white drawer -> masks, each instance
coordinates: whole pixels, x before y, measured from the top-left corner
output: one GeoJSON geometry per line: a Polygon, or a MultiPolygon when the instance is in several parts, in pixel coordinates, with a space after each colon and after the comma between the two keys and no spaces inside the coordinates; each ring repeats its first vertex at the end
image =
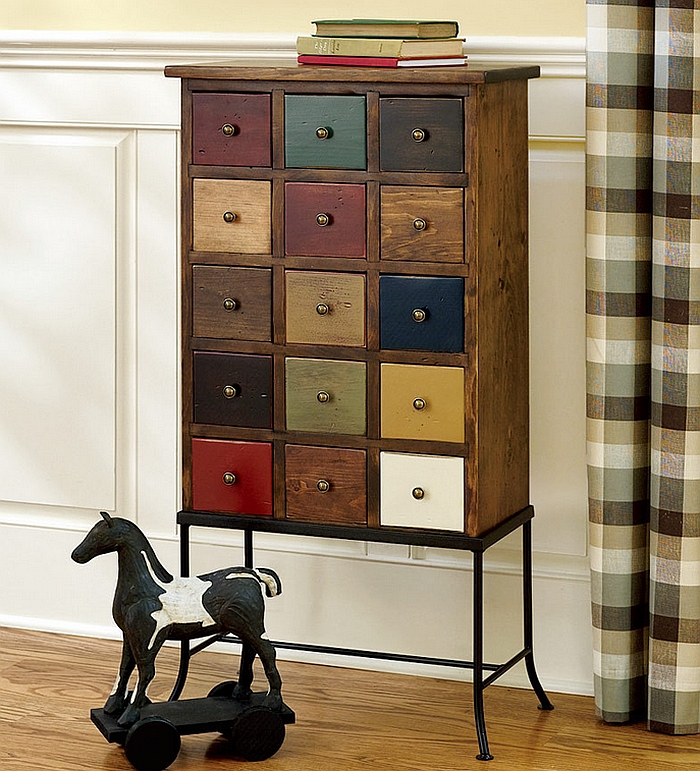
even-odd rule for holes
{"type": "Polygon", "coordinates": [[[380,525],[390,526],[446,530],[464,532],[464,458],[458,457],[382,452],[380,456],[380,525]]]}

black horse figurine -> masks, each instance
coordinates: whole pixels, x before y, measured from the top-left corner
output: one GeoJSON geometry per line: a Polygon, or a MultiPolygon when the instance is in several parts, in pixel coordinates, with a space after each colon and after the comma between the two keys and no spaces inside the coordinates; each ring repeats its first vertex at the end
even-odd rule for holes
{"type": "Polygon", "coordinates": [[[147,689],[155,675],[155,658],[166,639],[183,640],[215,634],[234,633],[242,640],[243,645],[238,682],[233,697],[242,701],[250,698],[255,654],[259,654],[270,688],[263,705],[277,711],[282,709],[281,680],[276,664],[275,650],[265,634],[263,588],[268,597],[281,593],[281,583],[275,572],[268,569],[229,568],[190,578],[175,578],[163,567],[142,531],[133,522],[101,512],[102,520],[96,524],[72,553],[72,559],[82,565],[96,556],[114,551],[118,553],[118,579],[113,602],[113,617],[123,634],[123,647],[119,671],[115,686],[104,707],[106,714],[120,715],[117,722],[122,726],[130,726],[138,720],[141,708],[149,703],[147,689]],[[128,697],[128,681],[135,666],[138,670],[138,680],[130,701],[128,697]]]}

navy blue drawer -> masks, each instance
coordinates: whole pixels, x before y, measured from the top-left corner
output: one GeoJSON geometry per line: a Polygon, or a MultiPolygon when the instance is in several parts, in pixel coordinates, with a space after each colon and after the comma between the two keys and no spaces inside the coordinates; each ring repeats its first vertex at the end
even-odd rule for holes
{"type": "Polygon", "coordinates": [[[451,352],[462,352],[464,345],[464,286],[462,277],[414,277],[383,275],[380,279],[380,343],[382,349],[406,349],[451,352]]]}

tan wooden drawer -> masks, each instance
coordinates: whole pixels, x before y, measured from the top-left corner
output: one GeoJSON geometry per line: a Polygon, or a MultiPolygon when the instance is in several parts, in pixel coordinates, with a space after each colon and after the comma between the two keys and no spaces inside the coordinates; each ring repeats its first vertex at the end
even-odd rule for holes
{"type": "Polygon", "coordinates": [[[411,260],[425,262],[463,263],[464,259],[464,194],[462,188],[395,186],[381,186],[381,260],[411,260]]]}
{"type": "Polygon", "coordinates": [[[382,363],[380,368],[381,386],[381,437],[386,438],[395,438],[440,441],[463,443],[465,437],[464,390],[465,384],[463,367],[411,365],[382,363]]]}
{"type": "Polygon", "coordinates": [[[364,362],[352,362],[337,360],[294,358],[286,358],[286,421],[288,430],[361,435],[366,434],[366,366],[364,362]]]}
{"type": "Polygon", "coordinates": [[[265,341],[271,340],[271,273],[270,269],[221,266],[194,265],[192,269],[193,297],[193,334],[197,337],[202,337],[265,341]]]}
{"type": "Polygon", "coordinates": [[[365,276],[360,274],[302,271],[286,271],[286,342],[362,347],[366,343],[365,324],[365,276]]]}
{"type": "Polygon", "coordinates": [[[285,450],[286,505],[286,518],[295,521],[357,525],[367,525],[366,498],[366,451],[356,449],[286,445],[285,450]]]}
{"type": "Polygon", "coordinates": [[[194,179],[193,184],[193,248],[197,251],[203,251],[260,254],[269,254],[271,250],[271,183],[263,180],[234,180],[194,179]]]}
{"type": "Polygon", "coordinates": [[[423,455],[384,452],[380,454],[380,525],[390,526],[457,531],[464,532],[464,459],[459,457],[423,455]]]}

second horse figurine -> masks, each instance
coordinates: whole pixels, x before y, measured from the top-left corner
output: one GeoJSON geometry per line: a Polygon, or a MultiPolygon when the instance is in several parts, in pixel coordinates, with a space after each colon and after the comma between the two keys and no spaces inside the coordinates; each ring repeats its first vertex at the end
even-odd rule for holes
{"type": "Polygon", "coordinates": [[[270,687],[264,705],[273,710],[282,710],[281,680],[277,667],[274,647],[266,637],[264,625],[265,594],[270,597],[281,594],[281,583],[276,573],[270,569],[228,568],[189,578],[174,578],[162,565],[144,534],[133,522],[101,512],[101,519],[72,553],[72,560],[82,564],[101,554],[117,552],[119,572],[113,603],[113,618],[123,634],[123,647],[117,682],[103,709],[109,715],[119,715],[118,724],[126,727],[138,721],[142,707],[149,703],[147,689],[155,675],[155,659],[165,640],[180,640],[231,632],[238,636],[243,644],[238,683],[233,697],[242,701],[250,698],[255,654],[260,657],[270,687]],[[138,682],[129,701],[128,696],[128,681],[135,667],[138,671],[138,682]]]}

